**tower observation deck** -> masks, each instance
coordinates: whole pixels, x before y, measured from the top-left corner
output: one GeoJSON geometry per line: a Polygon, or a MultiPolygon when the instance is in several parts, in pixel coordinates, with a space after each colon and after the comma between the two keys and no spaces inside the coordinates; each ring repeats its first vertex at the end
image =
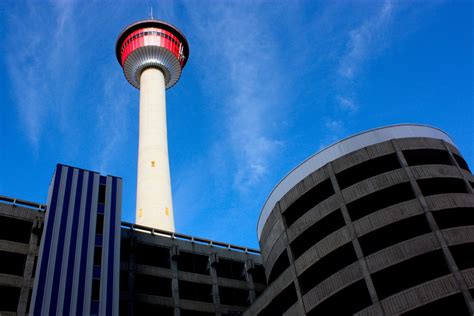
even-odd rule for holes
{"type": "Polygon", "coordinates": [[[170,177],[167,138],[166,105],[166,90],[176,84],[180,77],[189,55],[189,45],[184,35],[177,28],[170,24],[159,20],[141,20],[126,27],[119,36],[116,45],[116,54],[118,61],[122,67],[126,78],[131,85],[140,90],[139,139],[137,183],[136,212],[136,222],[141,225],[152,227],[169,231],[174,231],[174,221],[170,177]]]}

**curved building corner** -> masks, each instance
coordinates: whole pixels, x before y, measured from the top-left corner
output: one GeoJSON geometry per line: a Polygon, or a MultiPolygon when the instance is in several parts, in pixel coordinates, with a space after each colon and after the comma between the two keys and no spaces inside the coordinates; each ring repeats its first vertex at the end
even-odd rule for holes
{"type": "Polygon", "coordinates": [[[473,314],[474,276],[474,176],[451,138],[441,130],[428,126],[407,124],[379,128],[349,137],[324,149],[306,160],[288,174],[273,190],[263,208],[259,220],[257,230],[268,287],[244,315],[390,315],[394,314],[413,315],[445,314],[468,315],[473,314]]]}

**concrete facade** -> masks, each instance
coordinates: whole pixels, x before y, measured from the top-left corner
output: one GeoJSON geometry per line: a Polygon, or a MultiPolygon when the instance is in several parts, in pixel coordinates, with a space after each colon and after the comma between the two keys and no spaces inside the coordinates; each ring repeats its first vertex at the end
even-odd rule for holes
{"type": "Polygon", "coordinates": [[[348,314],[369,315],[391,315],[395,314],[420,315],[445,311],[458,315],[473,313],[474,271],[474,197],[473,190],[474,178],[460,153],[449,138],[415,137],[411,135],[372,143],[366,147],[362,142],[353,152],[339,154],[315,170],[306,168],[304,176],[298,168],[292,171],[300,174],[301,180],[287,190],[259,224],[259,240],[269,288],[247,311],[244,315],[344,315],[348,314]]]}
{"type": "MultiPolygon", "coordinates": [[[[228,244],[190,236],[162,231],[147,227],[122,222],[120,260],[120,292],[119,315],[142,315],[152,313],[163,315],[241,315],[265,289],[266,282],[260,255],[258,250],[228,244]]],[[[43,233],[45,205],[0,196],[0,257],[5,260],[0,260],[0,315],[26,315],[29,311],[39,250],[39,241],[43,233]]]]}

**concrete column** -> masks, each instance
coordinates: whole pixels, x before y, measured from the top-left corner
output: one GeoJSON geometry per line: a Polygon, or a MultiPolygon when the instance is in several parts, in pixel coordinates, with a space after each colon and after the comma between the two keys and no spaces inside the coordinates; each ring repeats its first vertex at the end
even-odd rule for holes
{"type": "Polygon", "coordinates": [[[139,149],[138,158],[137,191],[136,218],[137,224],[174,232],[175,231],[170,178],[167,137],[165,82],[164,73],[159,68],[147,68],[141,73],[140,81],[139,149]]]}

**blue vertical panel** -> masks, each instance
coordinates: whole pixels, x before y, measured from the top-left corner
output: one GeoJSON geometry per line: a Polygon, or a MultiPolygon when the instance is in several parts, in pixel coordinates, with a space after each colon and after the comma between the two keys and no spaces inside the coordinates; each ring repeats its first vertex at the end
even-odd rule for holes
{"type": "Polygon", "coordinates": [[[96,173],[62,165],[57,165],[49,191],[47,212],[45,218],[45,228],[40,248],[37,277],[34,286],[32,300],[32,314],[37,315],[47,314],[76,315],[85,315],[99,310],[101,314],[112,315],[118,315],[118,285],[119,261],[118,256],[120,239],[116,237],[120,235],[121,191],[121,180],[114,177],[101,177],[96,173]],[[104,228],[102,271],[93,271],[93,251],[96,241],[95,237],[99,184],[106,184],[106,192],[104,228]],[[100,300],[91,305],[91,289],[93,275],[100,277],[101,286],[100,300]]]}
{"type": "Polygon", "coordinates": [[[73,277],[74,267],[76,252],[78,230],[80,209],[81,205],[82,191],[83,184],[84,170],[79,170],[77,186],[74,207],[73,219],[71,235],[71,239],[69,247],[68,261],[67,270],[66,282],[65,297],[63,308],[63,315],[70,315],[70,307],[72,291],[73,277]]]}
{"type": "Polygon", "coordinates": [[[34,305],[32,309],[35,315],[40,315],[43,307],[44,292],[46,287],[46,278],[50,252],[51,252],[51,243],[52,233],[54,226],[58,195],[62,170],[62,166],[58,165],[55,172],[54,179],[52,183],[53,188],[52,192],[52,196],[50,200],[50,205],[48,205],[45,222],[45,229],[41,243],[41,247],[42,253],[39,254],[39,270],[36,275],[38,280],[35,284],[33,295],[34,293],[34,305]]]}

